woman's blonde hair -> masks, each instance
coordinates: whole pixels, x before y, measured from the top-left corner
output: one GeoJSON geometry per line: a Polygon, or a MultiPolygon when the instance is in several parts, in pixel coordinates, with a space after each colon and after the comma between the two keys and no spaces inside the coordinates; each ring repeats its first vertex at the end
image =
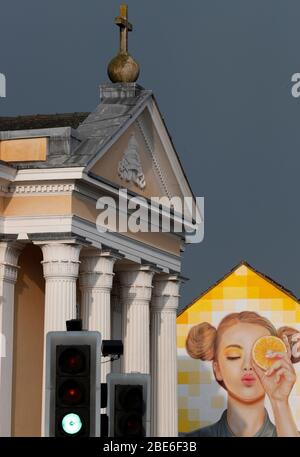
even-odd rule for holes
{"type": "MultiPolygon", "coordinates": [[[[206,361],[212,361],[216,360],[218,348],[221,336],[227,328],[239,323],[249,323],[262,326],[270,332],[270,335],[276,336],[282,339],[285,334],[288,338],[290,345],[292,336],[299,331],[289,327],[281,327],[277,330],[269,320],[255,312],[248,311],[244,311],[239,313],[232,313],[223,318],[217,329],[209,323],[204,322],[194,326],[190,329],[186,342],[186,349],[188,353],[192,358],[199,359],[206,361]]],[[[299,362],[300,358],[294,358],[293,355],[291,359],[293,363],[299,362]]]]}

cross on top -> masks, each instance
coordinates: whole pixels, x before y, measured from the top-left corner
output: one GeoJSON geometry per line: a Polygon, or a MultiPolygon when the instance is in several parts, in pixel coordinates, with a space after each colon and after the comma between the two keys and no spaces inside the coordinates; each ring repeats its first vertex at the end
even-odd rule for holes
{"type": "Polygon", "coordinates": [[[126,4],[122,4],[121,6],[120,4],[120,14],[119,16],[115,18],[115,24],[117,24],[120,28],[120,53],[128,53],[128,32],[129,32],[133,30],[133,26],[132,25],[128,20],[128,7],[126,4]]]}

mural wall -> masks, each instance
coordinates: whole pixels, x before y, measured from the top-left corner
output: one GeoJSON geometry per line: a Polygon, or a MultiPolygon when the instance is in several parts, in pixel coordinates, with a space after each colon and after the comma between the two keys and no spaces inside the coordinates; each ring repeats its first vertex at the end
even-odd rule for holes
{"type": "MultiPolygon", "coordinates": [[[[266,276],[253,269],[248,263],[242,262],[223,278],[186,308],[177,318],[178,377],[179,415],[179,432],[188,432],[214,423],[219,420],[226,407],[227,399],[227,393],[216,380],[213,371],[211,361],[203,361],[191,358],[187,353],[185,346],[186,338],[191,327],[202,322],[207,322],[217,327],[221,320],[227,315],[234,312],[253,311],[270,320],[275,327],[289,326],[300,331],[300,307],[298,299],[290,292],[266,276]]],[[[292,411],[298,430],[300,430],[300,363],[293,365],[297,376],[297,380],[291,392],[289,399],[292,411]]],[[[273,412],[267,397],[265,405],[272,422],[274,422],[273,412]]]]}

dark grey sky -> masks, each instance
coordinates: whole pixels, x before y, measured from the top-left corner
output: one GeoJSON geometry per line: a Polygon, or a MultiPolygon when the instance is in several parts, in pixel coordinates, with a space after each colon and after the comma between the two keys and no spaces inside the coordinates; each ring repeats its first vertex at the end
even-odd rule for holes
{"type": "MultiPolygon", "coordinates": [[[[187,247],[184,257],[183,274],[191,279],[182,290],[182,307],[199,295],[241,260],[245,260],[300,296],[300,216],[299,209],[300,99],[291,97],[291,74],[300,71],[300,0],[135,0],[129,0],[129,17],[135,28],[129,38],[130,51],[141,65],[141,75],[138,82],[146,88],[153,89],[195,194],[205,197],[205,240],[200,244],[187,247]]],[[[93,110],[98,102],[98,85],[106,81],[106,63],[117,53],[119,32],[112,22],[119,9],[120,0],[1,0],[0,15],[0,71],[7,76],[7,99],[0,99],[0,115],[86,111],[93,110]]]]}

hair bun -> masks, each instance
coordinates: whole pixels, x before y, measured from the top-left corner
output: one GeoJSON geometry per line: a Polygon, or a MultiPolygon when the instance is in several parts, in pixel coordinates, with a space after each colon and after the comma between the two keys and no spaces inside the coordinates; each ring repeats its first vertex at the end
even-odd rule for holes
{"type": "Polygon", "coordinates": [[[196,359],[200,359],[204,361],[209,361],[214,359],[215,347],[215,343],[217,332],[215,327],[208,323],[204,322],[194,326],[190,330],[186,342],[186,349],[188,353],[192,358],[196,359]]]}

